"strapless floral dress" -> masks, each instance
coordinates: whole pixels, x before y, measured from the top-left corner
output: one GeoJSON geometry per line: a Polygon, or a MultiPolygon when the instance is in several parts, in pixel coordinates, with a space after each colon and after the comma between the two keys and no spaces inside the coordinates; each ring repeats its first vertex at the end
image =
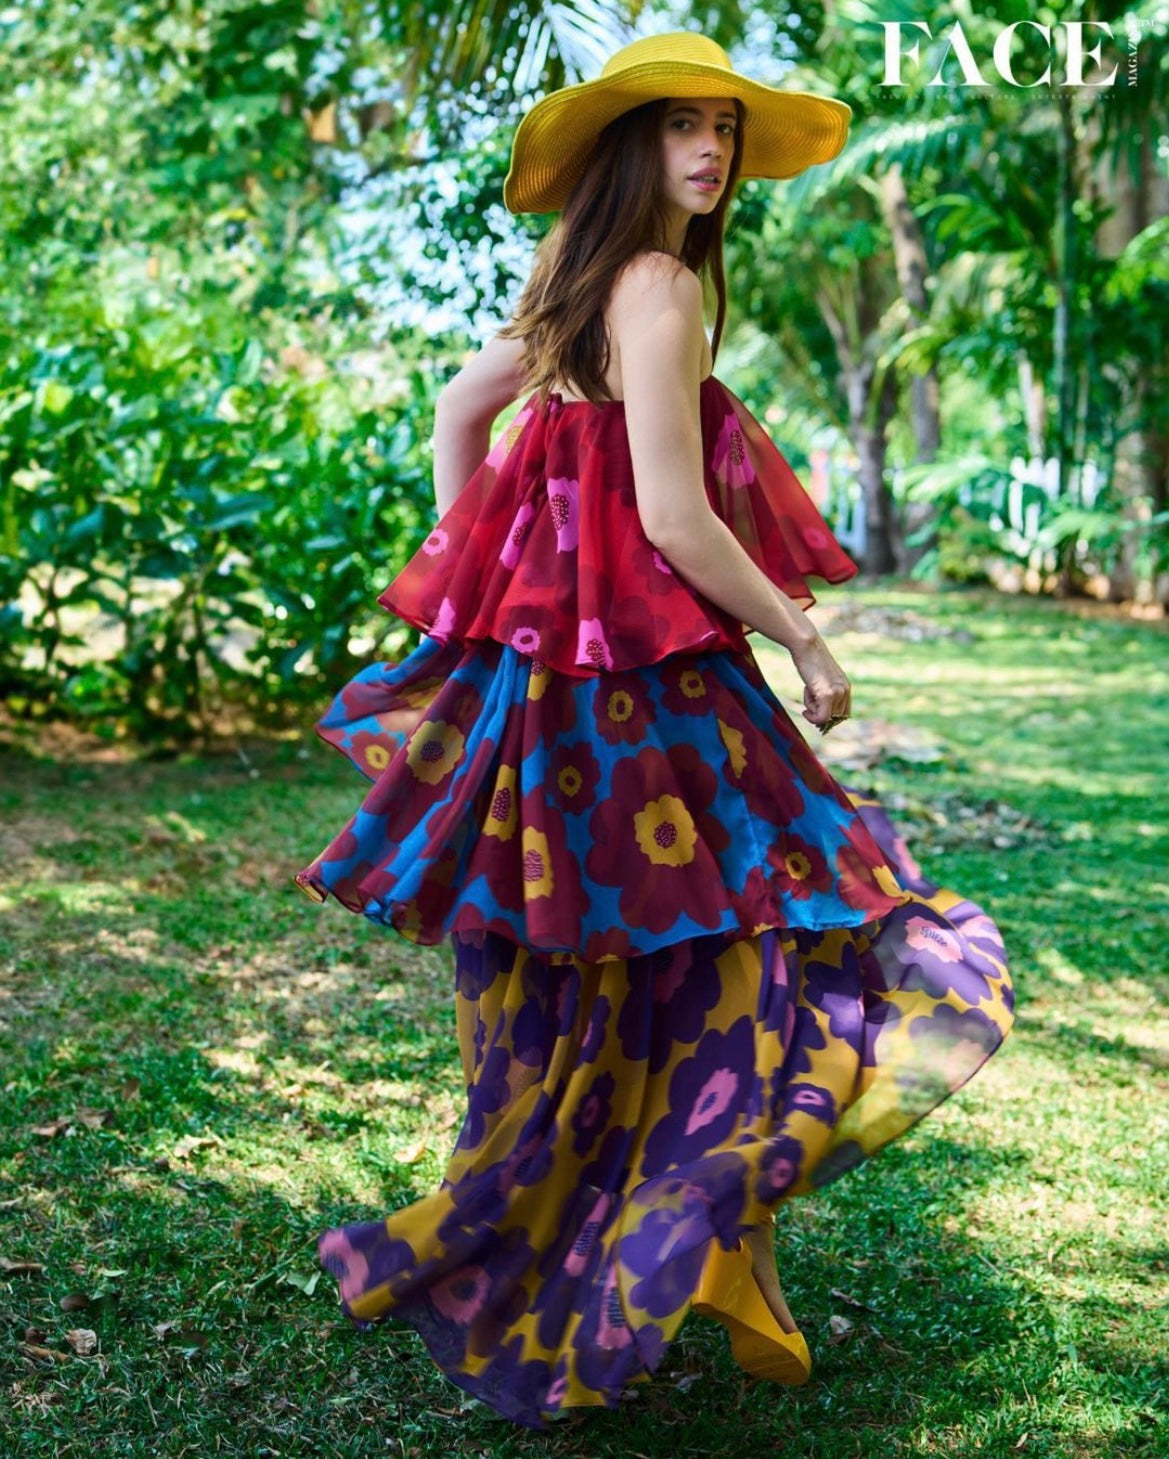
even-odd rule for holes
{"type": "MultiPolygon", "coordinates": [[[[617,1405],[623,1387],[651,1375],[685,1317],[710,1242],[728,1247],[782,1203],[836,1178],[911,1126],[974,1074],[1009,1032],[1013,996],[999,931],[980,906],[927,880],[877,800],[837,782],[816,757],[763,676],[740,623],[687,584],[646,537],[638,515],[623,404],[528,398],[455,502],[378,601],[423,634],[401,662],[372,664],[342,689],[316,727],[372,784],[349,823],[294,880],[316,902],[330,897],[417,944],[449,943],[467,1109],[439,1189],[406,1208],[324,1232],[318,1249],[354,1322],[408,1321],[451,1380],[520,1424],[537,1427],[574,1405],[617,1405]],[[408,708],[424,712],[409,736],[391,729],[387,718],[408,708]]],[[[808,577],[839,583],[857,572],[766,432],[736,395],[712,375],[699,392],[707,499],[763,573],[804,607],[814,601],[808,577]]]]}

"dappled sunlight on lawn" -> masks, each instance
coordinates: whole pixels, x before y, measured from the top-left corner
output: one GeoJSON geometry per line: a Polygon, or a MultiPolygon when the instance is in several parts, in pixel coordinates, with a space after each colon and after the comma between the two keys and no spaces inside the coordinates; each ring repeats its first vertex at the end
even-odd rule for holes
{"type": "MultiPolygon", "coordinates": [[[[464,1083],[455,1039],[450,948],[417,946],[338,907],[309,905],[289,878],[357,806],[364,786],[326,747],[250,746],[248,764],[96,761],[81,767],[13,757],[0,841],[0,1031],[6,1067],[0,1119],[1,1253],[44,1270],[0,1277],[6,1308],[62,1358],[20,1369],[12,1396],[30,1414],[48,1382],[82,1390],[119,1431],[154,1443],[143,1395],[158,1413],[178,1394],[257,1454],[280,1432],[326,1455],[340,1415],[347,1434],[413,1423],[431,1448],[440,1426],[454,1452],[503,1454],[497,1420],[463,1410],[409,1331],[350,1332],[315,1261],[315,1235],[336,1222],[378,1217],[435,1189],[460,1127],[464,1083]],[[99,1334],[100,1362],[70,1356],[63,1333],[82,1324],[99,1334]],[[88,776],[83,830],[73,777],[88,776]],[[77,1316],[60,1310],[70,1292],[90,1304],[77,1316]]],[[[1028,622],[1029,605],[985,606],[966,616],[952,598],[892,594],[876,618],[903,636],[840,631],[829,642],[859,686],[857,718],[825,740],[803,722],[787,656],[756,650],[798,725],[839,778],[884,797],[930,876],[981,903],[1000,924],[1021,995],[1016,1030],[976,1079],[891,1149],[822,1191],[779,1212],[781,1275],[817,1357],[814,1383],[795,1393],[741,1380],[714,1325],[689,1319],[662,1372],[621,1410],[506,1449],[509,1455],[613,1456],[682,1453],[708,1422],[711,1378],[736,1418],[726,1457],[784,1450],[838,1459],[843,1412],[874,1453],[1010,1454],[1029,1433],[1022,1454],[1110,1457],[1143,1425],[1164,1379],[1155,1319],[1169,1263],[1154,1171],[1166,1138],[1166,901],[1162,840],[1169,813],[1159,669],[1148,668],[1144,699],[1128,698],[1139,669],[1125,642],[1162,644],[1147,630],[1106,623],[1091,654],[1028,622]]]]}

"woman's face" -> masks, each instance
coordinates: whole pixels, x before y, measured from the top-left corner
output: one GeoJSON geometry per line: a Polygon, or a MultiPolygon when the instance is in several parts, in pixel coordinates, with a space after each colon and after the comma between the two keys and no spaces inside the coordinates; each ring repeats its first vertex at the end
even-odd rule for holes
{"type": "Polygon", "coordinates": [[[661,130],[661,158],[663,203],[678,223],[688,222],[690,215],[712,213],[723,193],[734,150],[737,116],[733,99],[669,98],[661,130]]]}

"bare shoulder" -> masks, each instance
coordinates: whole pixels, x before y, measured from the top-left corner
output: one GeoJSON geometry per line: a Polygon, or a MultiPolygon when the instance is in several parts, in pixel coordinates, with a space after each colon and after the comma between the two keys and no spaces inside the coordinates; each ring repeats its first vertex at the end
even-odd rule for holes
{"type": "Polygon", "coordinates": [[[696,274],[673,255],[659,251],[647,250],[636,255],[623,266],[615,281],[612,296],[614,322],[627,322],[632,315],[642,322],[646,315],[654,316],[665,310],[682,310],[686,315],[701,318],[702,302],[702,286],[696,274]]]}

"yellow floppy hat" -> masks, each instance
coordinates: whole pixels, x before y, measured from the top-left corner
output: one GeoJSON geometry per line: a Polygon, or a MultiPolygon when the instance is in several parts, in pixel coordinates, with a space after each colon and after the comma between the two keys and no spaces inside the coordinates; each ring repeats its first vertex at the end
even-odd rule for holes
{"type": "Polygon", "coordinates": [[[838,99],[770,87],[735,73],[724,48],[704,36],[688,31],[642,37],[619,50],[605,64],[598,79],[562,88],[541,99],[523,116],[513,139],[509,171],[504,184],[504,203],[512,213],[561,211],[585,167],[601,130],[615,117],[647,101],[667,97],[736,97],[747,109],[740,177],[788,178],[840,154],[847,137],[852,108],[838,99]]]}

